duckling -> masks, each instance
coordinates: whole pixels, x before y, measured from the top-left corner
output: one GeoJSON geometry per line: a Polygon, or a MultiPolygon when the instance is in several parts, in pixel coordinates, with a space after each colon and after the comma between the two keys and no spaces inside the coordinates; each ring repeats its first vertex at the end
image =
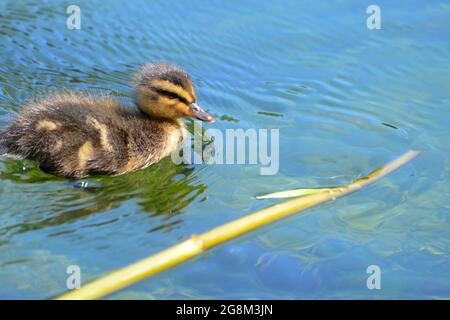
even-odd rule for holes
{"type": "Polygon", "coordinates": [[[78,93],[65,93],[57,94],[26,104],[17,116],[0,135],[0,150],[9,155],[38,161],[43,171],[59,176],[77,179],[93,175],[120,175],[136,170],[145,168],[159,161],[178,148],[186,136],[186,130],[181,118],[189,117],[212,123],[215,118],[198,105],[193,83],[187,73],[178,67],[170,64],[146,64],[138,70],[134,78],[134,100],[136,108],[129,107],[108,96],[96,97],[78,93]]]}

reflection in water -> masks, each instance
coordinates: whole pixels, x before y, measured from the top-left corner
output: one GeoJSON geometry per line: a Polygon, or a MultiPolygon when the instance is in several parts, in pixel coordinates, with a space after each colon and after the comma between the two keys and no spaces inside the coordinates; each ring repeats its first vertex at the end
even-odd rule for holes
{"type": "MultiPolygon", "coordinates": [[[[88,183],[86,188],[76,188],[74,183],[69,183],[65,180],[42,172],[38,169],[38,165],[30,161],[8,159],[2,158],[3,168],[0,172],[0,180],[14,182],[15,186],[19,184],[25,184],[22,195],[38,204],[43,201],[47,203],[52,202],[51,206],[34,206],[31,213],[23,209],[18,212],[14,209],[15,203],[13,199],[10,208],[4,208],[3,215],[18,214],[14,224],[5,226],[0,229],[0,235],[20,233],[74,222],[87,216],[116,208],[126,201],[132,199],[146,212],[152,216],[163,215],[173,216],[179,214],[193,201],[206,190],[206,186],[200,183],[192,168],[184,165],[176,166],[169,159],[165,159],[159,163],[147,169],[116,177],[95,177],[88,179],[83,179],[83,183],[88,183]]],[[[165,225],[157,226],[152,229],[156,231],[171,226],[173,221],[165,225]]],[[[182,221],[176,221],[177,225],[182,221]]]]}

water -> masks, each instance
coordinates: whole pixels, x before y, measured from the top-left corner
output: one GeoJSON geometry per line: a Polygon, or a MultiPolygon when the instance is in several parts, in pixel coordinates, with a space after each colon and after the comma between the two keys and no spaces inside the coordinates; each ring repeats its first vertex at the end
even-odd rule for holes
{"type": "Polygon", "coordinates": [[[67,30],[65,9],[71,2],[41,1],[4,1],[0,3],[0,117],[2,126],[28,97],[64,88],[110,93],[129,102],[131,75],[137,66],[148,61],[168,60],[184,67],[193,76],[200,102],[219,119],[207,128],[280,128],[280,171],[274,176],[259,176],[259,167],[240,165],[217,166],[200,165],[176,166],[168,159],[148,169],[119,177],[101,177],[85,180],[93,188],[83,189],[41,172],[34,162],[0,159],[0,298],[48,298],[66,291],[66,267],[74,263],[82,268],[82,283],[157,252],[188,237],[274,203],[254,199],[259,194],[302,187],[326,186],[344,183],[363,175],[409,149],[423,150],[421,157],[367,189],[307,211],[219,247],[187,263],[114,294],[110,298],[288,298],[450,298],[449,137],[450,104],[450,3],[443,1],[378,1],[382,16],[382,30],[366,29],[367,5],[357,1],[300,2],[222,1],[151,1],[81,1],[82,30],[67,30]],[[382,290],[366,289],[366,267],[376,264],[382,271],[382,290]]]}

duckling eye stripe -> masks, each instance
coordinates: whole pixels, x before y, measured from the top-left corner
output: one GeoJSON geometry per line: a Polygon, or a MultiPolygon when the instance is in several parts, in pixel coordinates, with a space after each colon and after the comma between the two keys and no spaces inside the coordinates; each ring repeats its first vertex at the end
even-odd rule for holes
{"type": "Polygon", "coordinates": [[[154,91],[158,92],[160,94],[168,97],[173,99],[177,99],[186,104],[187,105],[189,105],[189,102],[185,99],[182,97],[178,96],[178,94],[165,90],[157,88],[154,88],[154,91]]]}
{"type": "Polygon", "coordinates": [[[181,87],[174,84],[169,81],[163,80],[156,80],[151,83],[154,88],[177,94],[180,97],[184,99],[188,102],[194,100],[192,96],[185,90],[181,87]]]}

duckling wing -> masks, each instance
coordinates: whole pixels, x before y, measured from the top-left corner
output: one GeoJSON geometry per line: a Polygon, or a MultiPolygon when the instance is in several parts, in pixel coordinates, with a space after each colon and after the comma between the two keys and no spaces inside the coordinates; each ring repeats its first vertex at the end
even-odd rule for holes
{"type": "Polygon", "coordinates": [[[1,151],[26,158],[39,161],[43,170],[67,177],[81,177],[95,173],[102,173],[115,174],[127,159],[123,156],[118,158],[114,156],[118,154],[126,155],[127,142],[127,133],[115,116],[120,107],[117,102],[105,98],[96,100],[92,98],[78,95],[66,95],[52,97],[29,104],[6,129],[0,136],[1,151]]]}

